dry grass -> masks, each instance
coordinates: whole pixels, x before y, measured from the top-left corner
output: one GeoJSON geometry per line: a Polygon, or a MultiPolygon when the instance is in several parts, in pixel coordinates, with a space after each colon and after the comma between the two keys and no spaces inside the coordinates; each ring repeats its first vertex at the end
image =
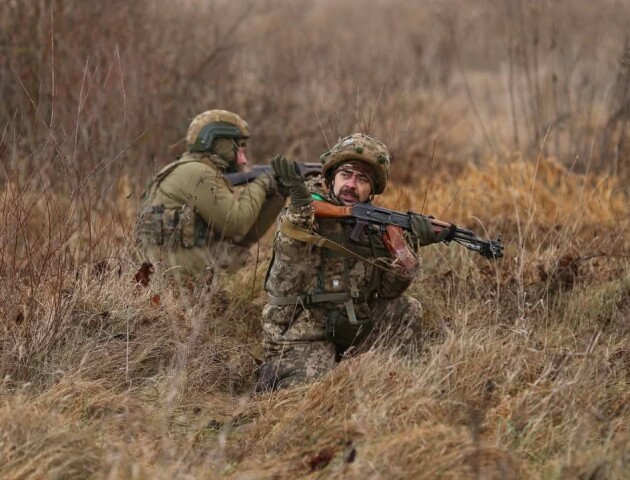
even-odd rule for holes
{"type": "Polygon", "coordinates": [[[361,0],[277,2],[115,1],[104,4],[66,0],[23,2],[8,0],[0,10],[0,285],[0,478],[165,478],[470,478],[621,479],[630,476],[630,329],[630,221],[628,145],[628,50],[621,40],[629,7],[618,2],[522,1],[370,2],[370,9],[361,0]],[[360,129],[384,138],[395,152],[394,179],[380,203],[401,210],[423,211],[489,236],[503,233],[506,258],[492,264],[456,245],[424,248],[424,272],[409,291],[423,302],[425,334],[419,351],[377,348],[343,361],[334,372],[316,383],[266,395],[253,395],[254,371],[261,356],[259,316],[265,299],[261,287],[270,252],[270,235],[260,242],[257,261],[235,275],[222,277],[216,289],[189,291],[156,285],[135,286],[131,234],[140,192],[150,174],[182,151],[186,121],[203,108],[234,108],[253,124],[252,157],[260,162],[279,151],[311,161],[339,136],[360,129]]]}

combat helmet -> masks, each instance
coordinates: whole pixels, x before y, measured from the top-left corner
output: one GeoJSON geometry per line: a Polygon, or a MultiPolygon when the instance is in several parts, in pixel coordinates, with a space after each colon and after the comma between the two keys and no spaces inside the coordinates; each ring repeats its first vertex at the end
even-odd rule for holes
{"type": "Polygon", "coordinates": [[[322,174],[326,180],[330,183],[336,167],[344,162],[351,160],[359,160],[367,163],[373,168],[375,175],[374,194],[378,195],[384,191],[388,179],[391,162],[391,157],[385,145],[371,136],[359,133],[355,133],[342,139],[330,150],[320,156],[320,161],[322,165],[322,174]]]}
{"type": "Polygon", "coordinates": [[[196,116],[192,121],[188,129],[186,137],[188,148],[190,152],[210,152],[213,141],[217,138],[249,138],[250,132],[247,122],[235,113],[224,110],[215,109],[206,111],[196,116]]]}

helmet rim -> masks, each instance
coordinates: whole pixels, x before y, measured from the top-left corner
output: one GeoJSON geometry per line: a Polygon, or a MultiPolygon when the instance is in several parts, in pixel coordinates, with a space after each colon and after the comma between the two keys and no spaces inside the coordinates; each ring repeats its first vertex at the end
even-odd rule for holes
{"type": "MultiPolygon", "coordinates": [[[[250,138],[250,129],[248,123],[241,117],[235,113],[225,110],[215,109],[203,112],[195,117],[191,122],[188,128],[186,136],[186,141],[189,148],[199,143],[199,138],[203,129],[209,125],[214,124],[219,124],[218,126],[230,125],[236,128],[240,134],[238,137],[231,136],[230,138],[250,138]]],[[[220,137],[215,135],[215,139],[220,137]]],[[[207,143],[207,137],[204,143],[207,143]]]]}
{"type": "Polygon", "coordinates": [[[343,138],[327,152],[320,156],[320,161],[322,165],[322,176],[331,184],[333,174],[337,167],[343,163],[353,160],[366,163],[371,167],[374,172],[374,190],[373,194],[377,195],[383,193],[387,184],[391,162],[391,157],[385,145],[369,135],[356,133],[343,138]]]}

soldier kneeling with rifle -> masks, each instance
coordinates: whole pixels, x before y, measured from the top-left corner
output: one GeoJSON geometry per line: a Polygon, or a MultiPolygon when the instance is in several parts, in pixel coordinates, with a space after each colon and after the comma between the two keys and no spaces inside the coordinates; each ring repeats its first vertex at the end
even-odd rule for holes
{"type": "MultiPolygon", "coordinates": [[[[419,301],[403,294],[412,282],[419,265],[413,243],[401,235],[394,251],[380,228],[369,225],[360,232],[355,231],[356,222],[344,222],[336,218],[317,218],[314,202],[344,207],[367,202],[384,191],[389,174],[391,158],[385,145],[370,136],[356,133],[343,139],[322,157],[322,174],[306,184],[295,162],[278,155],[271,162],[278,181],[289,191],[291,205],[281,214],[273,246],[273,256],[266,278],[265,289],[268,293],[268,302],[263,311],[263,323],[265,360],[259,369],[256,391],[280,388],[318,378],[332,369],[342,351],[363,341],[375,327],[380,330],[387,329],[401,340],[410,335],[421,319],[422,309],[419,301]]],[[[453,235],[454,229],[445,228],[437,235],[424,217],[418,217],[413,234],[423,245],[441,241],[453,235]]]]}
{"type": "Polygon", "coordinates": [[[265,283],[269,301],[263,311],[263,324],[265,359],[259,370],[256,392],[285,387],[320,377],[333,368],[343,352],[352,346],[370,346],[375,339],[402,343],[414,336],[421,326],[422,308],[418,300],[404,294],[418,272],[417,247],[454,240],[493,259],[502,255],[501,242],[480,240],[470,231],[417,214],[404,214],[371,205],[372,197],[384,191],[389,175],[391,159],[386,146],[370,136],[356,133],[343,139],[329,151],[321,156],[322,175],[305,183],[299,164],[278,155],[270,162],[278,180],[290,193],[291,205],[280,215],[273,245],[273,255],[265,283]]]}
{"type": "Polygon", "coordinates": [[[238,114],[223,110],[210,110],[197,115],[190,124],[186,137],[188,148],[180,159],[164,167],[153,179],[143,195],[143,206],[138,218],[136,238],[143,260],[151,262],[159,275],[205,285],[213,281],[220,270],[234,271],[245,265],[249,258],[249,249],[269,229],[284,206],[286,197],[278,190],[273,174],[269,172],[258,172],[237,196],[227,176],[240,174],[247,166],[246,142],[250,135],[249,126],[238,114]]]}

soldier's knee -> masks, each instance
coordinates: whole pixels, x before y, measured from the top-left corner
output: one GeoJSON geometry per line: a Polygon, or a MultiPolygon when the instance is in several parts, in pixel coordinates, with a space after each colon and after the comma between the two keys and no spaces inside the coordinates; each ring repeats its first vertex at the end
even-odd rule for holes
{"type": "Polygon", "coordinates": [[[405,296],[404,299],[405,299],[407,315],[411,316],[410,317],[419,321],[423,315],[423,309],[422,305],[419,300],[413,297],[405,296]]]}
{"type": "Polygon", "coordinates": [[[397,324],[396,320],[410,322],[421,321],[423,314],[423,309],[421,303],[416,299],[410,296],[402,296],[393,300],[389,300],[385,305],[383,309],[383,316],[389,321],[393,321],[397,324]]]}

